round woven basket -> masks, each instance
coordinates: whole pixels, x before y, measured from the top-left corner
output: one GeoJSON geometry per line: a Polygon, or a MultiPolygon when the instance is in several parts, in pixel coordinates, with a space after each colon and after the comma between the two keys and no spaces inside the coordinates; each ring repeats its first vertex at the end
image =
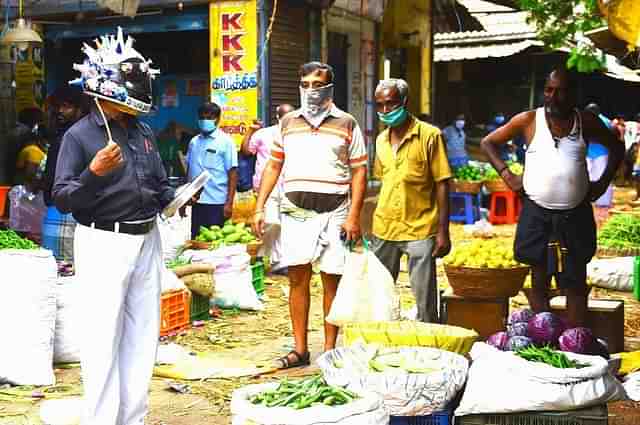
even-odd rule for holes
{"type": "Polygon", "coordinates": [[[214,287],[214,280],[213,273],[194,273],[187,275],[183,276],[180,278],[187,288],[189,288],[191,291],[208,298],[213,295],[214,287]]]}
{"type": "Polygon", "coordinates": [[[476,194],[480,192],[483,183],[479,182],[463,181],[461,180],[453,179],[451,183],[451,192],[468,193],[472,194],[476,194]]]}
{"type": "Polygon", "coordinates": [[[502,179],[498,179],[496,180],[489,180],[484,182],[484,186],[486,187],[489,192],[504,192],[512,190],[507,186],[507,185],[502,179]]]}
{"type": "Polygon", "coordinates": [[[473,298],[488,298],[511,297],[517,295],[522,288],[529,271],[529,267],[520,267],[508,269],[498,269],[459,267],[445,265],[445,271],[450,285],[455,295],[473,298]]]}

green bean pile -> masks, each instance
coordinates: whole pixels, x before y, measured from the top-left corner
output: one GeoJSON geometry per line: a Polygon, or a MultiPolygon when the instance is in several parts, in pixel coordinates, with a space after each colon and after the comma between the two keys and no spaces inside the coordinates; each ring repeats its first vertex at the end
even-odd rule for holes
{"type": "Polygon", "coordinates": [[[603,225],[599,232],[598,241],[599,245],[610,248],[640,248],[640,218],[629,214],[616,214],[603,225]]]}
{"type": "Polygon", "coordinates": [[[39,247],[35,243],[27,239],[20,237],[15,231],[11,230],[0,230],[0,250],[5,249],[36,249],[39,247]]]}
{"type": "Polygon", "coordinates": [[[581,368],[586,366],[575,361],[571,360],[563,353],[555,350],[549,346],[541,347],[529,346],[527,347],[516,351],[516,356],[517,355],[529,361],[544,363],[551,366],[564,369],[571,368],[581,368]]]}
{"type": "Polygon", "coordinates": [[[297,382],[290,382],[286,378],[280,382],[279,386],[274,390],[268,390],[253,396],[250,400],[254,405],[262,404],[268,407],[289,407],[298,410],[321,404],[329,406],[336,406],[346,404],[358,398],[357,395],[343,388],[327,385],[321,375],[317,375],[297,382]]]}

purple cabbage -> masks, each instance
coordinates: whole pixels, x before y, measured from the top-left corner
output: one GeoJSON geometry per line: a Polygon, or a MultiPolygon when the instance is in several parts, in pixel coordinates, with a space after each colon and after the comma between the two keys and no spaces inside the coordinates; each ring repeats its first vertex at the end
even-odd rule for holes
{"type": "Polygon", "coordinates": [[[535,344],[542,345],[549,344],[553,345],[557,344],[558,339],[565,329],[563,321],[555,314],[548,312],[542,312],[537,314],[528,321],[528,336],[533,340],[535,344]]]}
{"type": "Polygon", "coordinates": [[[533,340],[526,336],[519,336],[517,335],[510,338],[509,339],[506,345],[506,351],[516,351],[527,347],[533,344],[533,340]]]}
{"type": "Polygon", "coordinates": [[[508,330],[507,332],[509,337],[520,336],[528,336],[527,331],[528,333],[528,324],[524,322],[517,322],[510,325],[509,324],[508,330]]]}
{"type": "Polygon", "coordinates": [[[593,349],[595,342],[593,334],[590,329],[583,327],[578,327],[565,330],[558,339],[559,346],[562,351],[565,351],[580,354],[589,354],[593,349]]]}
{"type": "Polygon", "coordinates": [[[533,311],[527,308],[516,310],[511,313],[508,320],[508,324],[511,325],[515,323],[528,323],[529,321],[534,315],[533,311]]]}
{"type": "Polygon", "coordinates": [[[486,340],[487,344],[488,344],[500,350],[505,350],[506,345],[508,340],[508,336],[506,332],[502,331],[496,333],[492,335],[486,340]]]}

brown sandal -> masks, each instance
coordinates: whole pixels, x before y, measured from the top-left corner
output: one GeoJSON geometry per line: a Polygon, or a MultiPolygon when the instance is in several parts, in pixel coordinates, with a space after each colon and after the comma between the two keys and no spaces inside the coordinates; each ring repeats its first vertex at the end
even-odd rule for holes
{"type": "Polygon", "coordinates": [[[275,360],[278,369],[286,369],[304,366],[310,365],[310,353],[308,352],[301,354],[294,350],[292,350],[286,355],[275,360]],[[290,361],[289,356],[293,355],[295,357],[295,361],[290,361]]]}

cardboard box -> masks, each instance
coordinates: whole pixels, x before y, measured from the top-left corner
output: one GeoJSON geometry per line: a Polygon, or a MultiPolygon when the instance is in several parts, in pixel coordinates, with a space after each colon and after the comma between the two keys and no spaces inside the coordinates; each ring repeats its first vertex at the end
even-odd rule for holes
{"type": "Polygon", "coordinates": [[[449,325],[453,325],[475,330],[480,336],[480,340],[484,339],[497,332],[505,330],[509,309],[509,298],[496,298],[486,299],[470,298],[458,296],[449,291],[443,294],[442,299],[442,322],[449,325]]]}

